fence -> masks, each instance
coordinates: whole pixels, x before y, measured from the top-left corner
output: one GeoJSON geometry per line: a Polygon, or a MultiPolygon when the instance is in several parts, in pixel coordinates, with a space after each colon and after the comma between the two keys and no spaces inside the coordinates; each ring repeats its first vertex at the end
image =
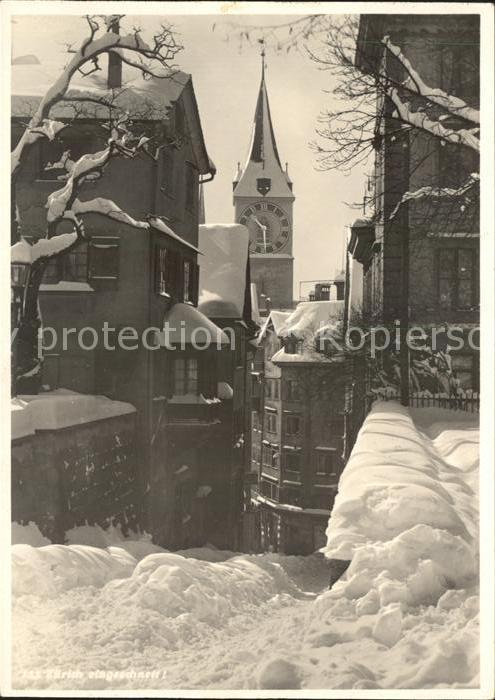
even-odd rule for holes
{"type": "MultiPolygon", "coordinates": [[[[480,406],[480,393],[473,392],[468,395],[456,396],[446,396],[442,394],[420,395],[416,395],[412,394],[409,398],[409,406],[414,407],[436,407],[454,410],[460,410],[473,413],[479,412],[480,406]]],[[[390,401],[396,401],[400,402],[401,398],[399,393],[394,393],[375,391],[367,394],[368,404],[368,411],[375,400],[390,401]]]]}

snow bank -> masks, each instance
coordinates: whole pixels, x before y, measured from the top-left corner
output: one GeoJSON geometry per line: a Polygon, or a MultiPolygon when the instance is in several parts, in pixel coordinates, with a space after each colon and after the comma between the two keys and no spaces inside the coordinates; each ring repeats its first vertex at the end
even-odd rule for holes
{"type": "Polygon", "coordinates": [[[64,389],[59,389],[35,395],[19,395],[11,401],[11,439],[17,439],[33,433],[37,430],[54,430],[136,412],[135,407],[128,403],[111,400],[104,396],[86,395],[64,389]]]}
{"type": "MultiPolygon", "coordinates": [[[[344,580],[337,585],[341,593],[354,598],[366,595],[372,589],[377,592],[380,605],[398,601],[410,605],[435,603],[447,589],[469,587],[476,582],[478,569],[476,498],[459,465],[464,464],[468,472],[475,469],[477,461],[477,423],[471,414],[454,414],[455,420],[462,422],[462,430],[445,430],[445,425],[430,422],[440,417],[438,410],[423,409],[423,421],[430,421],[429,432],[438,436],[433,440],[415,424],[408,410],[393,402],[378,402],[373,408],[361,429],[350,459],[341,477],[327,533],[326,557],[351,561],[344,580]],[[467,429],[473,436],[471,443],[466,436],[467,429]]],[[[440,410],[442,417],[452,420],[453,412],[440,410]]]]}
{"type": "Polygon", "coordinates": [[[345,556],[353,558],[343,577],[328,591],[332,563],[322,555],[300,557],[272,554],[248,555],[203,548],[171,553],[146,549],[153,546],[145,534],[132,543],[118,529],[78,528],[68,534],[69,546],[13,546],[13,676],[16,689],[44,688],[71,689],[269,689],[434,689],[479,687],[479,647],[476,522],[477,426],[472,415],[428,408],[409,412],[392,402],[376,404],[364,425],[340,484],[340,492],[328,529],[327,556],[345,556]],[[159,674],[145,679],[124,674],[137,670],[159,674]],[[81,675],[66,679],[52,673],[69,669],[81,675]]]}
{"type": "Polygon", "coordinates": [[[22,525],[14,521],[11,525],[11,545],[20,544],[26,544],[35,547],[51,544],[51,541],[42,535],[38,527],[34,522],[30,522],[26,525],[22,525]]]}

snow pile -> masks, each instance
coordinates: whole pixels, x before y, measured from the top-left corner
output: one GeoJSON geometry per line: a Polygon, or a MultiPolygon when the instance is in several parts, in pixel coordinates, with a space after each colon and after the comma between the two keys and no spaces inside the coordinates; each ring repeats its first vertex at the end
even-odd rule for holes
{"type": "Polygon", "coordinates": [[[303,339],[309,335],[313,337],[316,332],[322,328],[327,326],[330,322],[341,320],[344,309],[344,302],[341,300],[305,302],[299,303],[294,311],[286,320],[284,326],[280,329],[279,336],[284,337],[293,336],[297,338],[303,339]]]}
{"type": "Polygon", "coordinates": [[[199,226],[199,247],[204,256],[201,262],[199,283],[200,289],[198,308],[210,318],[243,318],[246,289],[246,272],[248,259],[249,233],[248,229],[240,224],[211,224],[199,226]]]}
{"type": "Polygon", "coordinates": [[[14,521],[11,525],[11,545],[20,544],[26,544],[35,547],[51,544],[50,540],[42,535],[38,527],[34,522],[30,522],[26,525],[22,525],[14,521]]]}
{"type": "MultiPolygon", "coordinates": [[[[466,443],[465,429],[471,427],[476,438],[477,426],[471,414],[460,415],[462,444],[455,447],[456,429],[449,423],[449,431],[441,431],[436,439],[431,440],[416,427],[408,411],[394,402],[382,402],[375,405],[362,428],[350,459],[342,475],[327,533],[328,540],[326,555],[334,559],[352,560],[344,581],[337,586],[342,594],[355,598],[376,591],[380,605],[396,601],[412,605],[435,603],[448,588],[459,588],[474,585],[478,571],[477,552],[476,499],[461,467],[465,464],[468,475],[476,466],[476,442],[466,443]]],[[[437,414],[452,417],[451,412],[438,409],[437,414]]]]}
{"type": "Polygon", "coordinates": [[[276,364],[304,362],[331,363],[344,360],[343,350],[342,321],[344,306],[344,302],[340,300],[330,300],[332,301],[301,302],[285,321],[277,333],[279,337],[291,339],[297,341],[296,352],[288,352],[288,346],[283,347],[273,355],[272,362],[276,364]],[[332,356],[326,351],[330,349],[332,356]]]}
{"type": "Polygon", "coordinates": [[[32,434],[37,430],[55,430],[67,427],[110,418],[136,412],[135,407],[128,403],[112,400],[102,396],[81,394],[65,389],[59,389],[35,395],[19,395],[11,400],[11,439],[17,439],[32,434]]]}
{"type": "MultiPolygon", "coordinates": [[[[155,551],[146,534],[131,542],[118,529],[78,528],[68,533],[69,546],[13,546],[13,675],[15,688],[98,689],[286,689],[475,688],[479,686],[479,647],[476,526],[477,426],[473,415],[438,409],[406,410],[391,402],[376,404],[363,427],[340,484],[340,490],[328,530],[327,557],[351,557],[351,565],[331,590],[327,590],[333,563],[323,556],[245,555],[205,548],[175,552],[155,551]],[[60,673],[69,669],[79,675],[65,678],[60,673]]],[[[37,543],[31,527],[24,530],[37,543]]]]}

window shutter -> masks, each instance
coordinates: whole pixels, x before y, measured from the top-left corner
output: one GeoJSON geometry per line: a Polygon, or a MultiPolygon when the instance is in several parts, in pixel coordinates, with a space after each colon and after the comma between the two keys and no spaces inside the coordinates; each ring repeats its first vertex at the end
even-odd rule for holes
{"type": "Polygon", "coordinates": [[[120,239],[117,237],[111,237],[93,236],[89,245],[89,280],[106,281],[114,281],[118,279],[119,271],[119,257],[120,239]]]}
{"type": "Polygon", "coordinates": [[[191,297],[192,302],[196,305],[198,304],[199,292],[199,276],[200,268],[197,263],[193,263],[193,270],[192,279],[193,285],[191,297]]]}

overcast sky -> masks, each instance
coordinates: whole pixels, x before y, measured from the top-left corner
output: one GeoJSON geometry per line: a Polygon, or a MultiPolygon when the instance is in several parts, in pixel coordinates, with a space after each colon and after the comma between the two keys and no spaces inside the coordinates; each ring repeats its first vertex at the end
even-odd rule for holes
{"type": "MultiPolygon", "coordinates": [[[[288,163],[296,197],[294,213],[295,294],[298,298],[300,280],[330,278],[341,268],[345,227],[360,214],[344,204],[362,200],[364,184],[364,169],[355,171],[349,176],[336,172],[317,172],[315,157],[308,144],[315,136],[316,120],[321,109],[335,104],[333,96],[324,92],[332,89],[332,76],[326,71],[320,71],[305,54],[294,52],[279,54],[268,48],[266,78],[273,123],[281,160],[288,163]]],[[[192,74],[208,151],[217,166],[218,173],[214,181],[205,185],[206,218],[208,223],[233,222],[232,181],[238,163],[246,160],[260,78],[259,45],[240,48],[238,39],[233,32],[228,41],[224,40],[229,33],[222,15],[158,17],[149,15],[125,18],[123,27],[142,26],[145,37],[158,23],[172,19],[185,48],[177,57],[179,68],[192,74]]],[[[86,21],[75,16],[56,16],[46,17],[18,16],[13,25],[13,57],[35,52],[40,61],[60,62],[61,67],[66,61],[64,43],[77,42],[86,35],[86,21]]],[[[272,24],[289,20],[283,16],[251,15],[241,20],[251,24],[272,24]]]]}

